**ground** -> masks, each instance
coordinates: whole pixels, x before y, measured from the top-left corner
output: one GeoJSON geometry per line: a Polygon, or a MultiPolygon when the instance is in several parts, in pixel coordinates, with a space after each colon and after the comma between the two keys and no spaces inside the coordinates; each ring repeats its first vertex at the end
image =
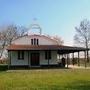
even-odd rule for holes
{"type": "Polygon", "coordinates": [[[90,69],[38,69],[36,70],[14,70],[4,71],[0,72],[0,90],[90,90],[90,69]]]}

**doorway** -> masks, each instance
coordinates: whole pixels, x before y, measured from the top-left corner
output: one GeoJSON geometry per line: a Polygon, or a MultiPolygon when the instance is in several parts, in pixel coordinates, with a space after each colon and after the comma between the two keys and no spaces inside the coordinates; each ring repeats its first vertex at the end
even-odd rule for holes
{"type": "Polygon", "coordinates": [[[40,62],[39,57],[40,57],[39,53],[31,53],[31,66],[39,66],[40,64],[40,62]]]}

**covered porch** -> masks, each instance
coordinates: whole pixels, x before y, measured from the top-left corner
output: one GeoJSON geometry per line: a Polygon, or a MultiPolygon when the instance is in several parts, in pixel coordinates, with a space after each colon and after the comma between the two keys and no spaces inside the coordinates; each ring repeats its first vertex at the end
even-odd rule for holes
{"type": "Polygon", "coordinates": [[[47,58],[48,56],[47,60],[47,64],[45,65],[45,61],[44,64],[39,64],[42,63],[38,60],[41,59],[42,60],[41,56],[43,56],[42,52],[49,51],[47,52],[53,51],[57,53],[53,53],[52,57],[53,56],[56,55],[55,61],[60,61],[62,57],[65,57],[65,62],[67,69],[69,64],[75,65],[74,64],[74,53],[75,53],[79,54],[77,55],[78,63],[77,61],[79,67],[80,65],[80,52],[84,52],[84,63],[86,68],[86,58],[87,60],[86,55],[86,49],[81,47],[74,47],[68,46],[54,45],[39,45],[35,46],[23,45],[10,45],[12,46],[8,47],[8,51],[10,60],[9,59],[8,66],[9,68],[11,64],[11,57],[12,51],[26,51],[27,53],[27,64],[30,68],[30,62],[32,62],[33,65],[34,63],[37,67],[37,64],[39,66],[59,66],[59,63],[55,64],[57,63],[51,65],[50,63],[51,61],[49,56],[50,56],[48,52],[47,56],[48,54],[47,58]],[[36,63],[35,64],[33,60],[35,57],[35,60],[37,56],[38,62],[36,63]],[[30,61],[30,58],[33,58],[32,61],[30,61]],[[71,55],[69,54],[73,54],[71,56],[73,57],[68,57],[71,55]],[[32,53],[29,52],[33,51],[32,52],[32,53]],[[70,63],[71,60],[72,63],[70,63]]]}
{"type": "MultiPolygon", "coordinates": [[[[60,61],[62,57],[65,57],[66,59],[66,66],[68,69],[69,65],[73,65],[73,66],[77,64],[78,67],[80,67],[81,63],[80,64],[81,59],[84,63],[84,66],[86,69],[87,65],[87,49],[86,48],[78,47],[69,47],[65,46],[65,47],[59,49],[58,52],[58,58],[60,61]],[[82,57],[82,55],[83,55],[83,56],[82,57]]],[[[89,52],[89,49],[88,50],[89,52]]]]}

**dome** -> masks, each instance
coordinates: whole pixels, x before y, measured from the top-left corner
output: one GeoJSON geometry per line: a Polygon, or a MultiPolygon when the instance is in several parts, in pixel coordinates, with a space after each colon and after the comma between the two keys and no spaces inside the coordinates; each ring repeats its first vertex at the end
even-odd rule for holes
{"type": "Polygon", "coordinates": [[[37,34],[37,35],[41,35],[42,33],[42,29],[40,25],[35,22],[34,23],[30,25],[28,32],[28,35],[37,34]]]}

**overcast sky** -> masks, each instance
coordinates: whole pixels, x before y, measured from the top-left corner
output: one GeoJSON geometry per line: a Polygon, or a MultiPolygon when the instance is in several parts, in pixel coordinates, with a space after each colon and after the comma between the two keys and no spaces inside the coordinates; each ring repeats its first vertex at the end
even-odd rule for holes
{"type": "Polygon", "coordinates": [[[73,45],[73,37],[75,34],[75,26],[79,25],[80,21],[87,18],[88,19],[90,19],[90,0],[0,0],[0,25],[9,23],[13,23],[19,25],[23,25],[27,27],[33,22],[33,18],[37,18],[37,21],[38,23],[42,28],[43,33],[51,35],[57,35],[61,36],[65,43],[65,45],[73,45]]]}

